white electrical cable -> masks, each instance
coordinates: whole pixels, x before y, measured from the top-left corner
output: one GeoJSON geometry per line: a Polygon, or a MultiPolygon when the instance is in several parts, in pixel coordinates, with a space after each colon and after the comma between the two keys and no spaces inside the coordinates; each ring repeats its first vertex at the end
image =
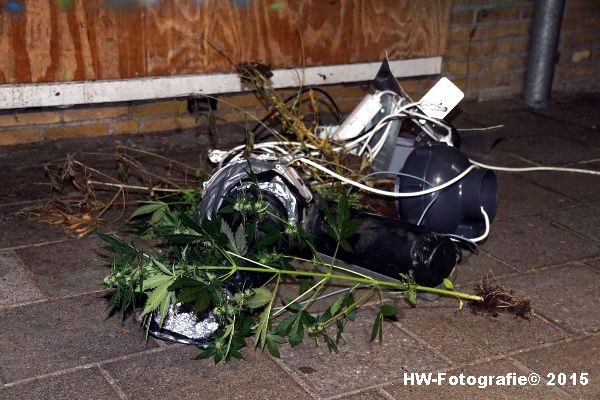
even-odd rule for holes
{"type": "Polygon", "coordinates": [[[480,236],[475,238],[467,239],[469,240],[476,243],[485,239],[489,235],[490,231],[490,222],[488,214],[486,212],[483,207],[480,207],[480,209],[484,218],[485,224],[485,229],[484,233],[480,236]]]}
{"type": "Polygon", "coordinates": [[[469,161],[474,165],[483,168],[494,170],[509,172],[521,172],[544,171],[552,171],[567,172],[580,173],[594,175],[600,175],[600,171],[589,170],[585,169],[572,168],[562,167],[550,167],[546,166],[534,167],[504,167],[485,164],[470,159],[469,161]]]}
{"type": "Polygon", "coordinates": [[[456,130],[460,132],[475,131],[481,131],[492,130],[502,128],[505,126],[503,125],[496,125],[494,126],[490,126],[478,128],[461,128],[456,130]]]}
{"type": "Polygon", "coordinates": [[[306,158],[298,158],[291,161],[290,164],[296,161],[298,161],[317,169],[341,181],[356,187],[360,189],[384,196],[396,198],[409,197],[416,197],[436,192],[450,186],[459,181],[477,166],[473,165],[470,166],[457,176],[441,185],[425,190],[414,192],[407,192],[401,193],[382,190],[370,187],[362,184],[338,174],[306,158]]]}

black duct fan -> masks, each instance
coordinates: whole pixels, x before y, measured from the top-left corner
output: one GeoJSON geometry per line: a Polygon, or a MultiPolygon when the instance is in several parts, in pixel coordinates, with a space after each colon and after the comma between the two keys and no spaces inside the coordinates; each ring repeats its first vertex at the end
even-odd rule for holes
{"type": "MultiPolygon", "coordinates": [[[[397,203],[401,219],[421,226],[434,232],[458,235],[467,238],[475,238],[485,232],[485,219],[481,209],[485,210],[491,223],[495,215],[497,207],[498,187],[496,175],[492,170],[475,168],[458,182],[434,193],[420,196],[400,198],[397,203]]],[[[441,185],[464,172],[471,164],[466,156],[456,148],[439,143],[415,148],[408,157],[400,172],[417,177],[423,180],[406,178],[401,176],[397,179],[396,188],[397,192],[417,192],[441,185]]]]}

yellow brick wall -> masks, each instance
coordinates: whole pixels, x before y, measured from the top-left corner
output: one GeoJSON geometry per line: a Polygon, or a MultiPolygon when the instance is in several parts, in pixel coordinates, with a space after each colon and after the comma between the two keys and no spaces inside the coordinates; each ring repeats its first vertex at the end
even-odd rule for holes
{"type": "MultiPolygon", "coordinates": [[[[447,76],[465,92],[467,98],[481,100],[486,100],[522,96],[526,66],[529,34],[533,12],[533,0],[454,0],[450,18],[448,50],[443,65],[443,74],[447,76]]],[[[555,70],[555,79],[553,89],[557,91],[600,91],[600,35],[600,0],[566,0],[558,50],[559,58],[555,70]]]]}
{"type": "MultiPolygon", "coordinates": [[[[448,50],[443,59],[442,74],[448,77],[465,92],[467,99],[485,100],[518,96],[522,93],[526,64],[529,30],[533,13],[533,0],[454,0],[450,18],[448,50]]],[[[206,129],[207,118],[198,118],[187,110],[187,100],[165,100],[116,104],[79,106],[66,109],[16,110],[0,111],[0,145],[47,142],[69,138],[201,129],[206,129]]],[[[600,0],[566,0],[554,86],[558,91],[600,90],[600,0]]],[[[251,127],[268,113],[252,93],[219,96],[218,110],[213,115],[217,124],[236,123],[243,127],[251,127]]],[[[324,86],[334,98],[343,112],[350,112],[368,91],[368,84],[324,86]]],[[[412,98],[419,99],[435,82],[440,76],[401,79],[400,84],[412,98]]],[[[291,90],[278,91],[283,99],[291,94],[291,90]]]]}

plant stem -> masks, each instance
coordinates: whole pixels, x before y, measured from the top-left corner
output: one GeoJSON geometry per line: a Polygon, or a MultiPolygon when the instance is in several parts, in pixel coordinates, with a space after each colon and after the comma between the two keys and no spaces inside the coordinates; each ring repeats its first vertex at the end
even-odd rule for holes
{"type": "MultiPolygon", "coordinates": [[[[466,293],[458,292],[418,285],[411,285],[407,283],[397,282],[382,281],[370,278],[362,278],[350,276],[306,271],[283,270],[274,268],[268,269],[257,267],[236,266],[236,270],[241,271],[278,274],[326,278],[358,283],[375,285],[395,288],[403,290],[412,289],[423,292],[433,293],[467,300],[482,301],[482,297],[466,293]]],[[[230,266],[201,266],[200,269],[209,270],[228,270],[234,268],[230,266]]]]}
{"type": "Polygon", "coordinates": [[[146,191],[161,192],[170,192],[174,193],[181,192],[181,189],[158,188],[154,187],[150,187],[138,186],[122,184],[115,184],[106,182],[102,182],[93,180],[88,180],[87,183],[93,185],[105,186],[109,187],[113,187],[121,189],[138,190],[146,191]]]}

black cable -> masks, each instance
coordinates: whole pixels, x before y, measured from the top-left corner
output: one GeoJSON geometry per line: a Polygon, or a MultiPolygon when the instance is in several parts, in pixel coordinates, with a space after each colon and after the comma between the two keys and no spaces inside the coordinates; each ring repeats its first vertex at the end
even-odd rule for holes
{"type": "MultiPolygon", "coordinates": [[[[338,122],[342,122],[342,117],[341,112],[337,104],[331,95],[323,89],[316,87],[305,87],[299,94],[297,93],[290,96],[284,100],[284,104],[286,104],[292,100],[305,93],[311,90],[318,92],[325,96],[333,108],[335,112],[335,116],[338,122]]],[[[251,131],[255,135],[260,128],[264,128],[265,122],[271,118],[275,113],[272,111],[262,119],[254,127],[251,131]]]]}

